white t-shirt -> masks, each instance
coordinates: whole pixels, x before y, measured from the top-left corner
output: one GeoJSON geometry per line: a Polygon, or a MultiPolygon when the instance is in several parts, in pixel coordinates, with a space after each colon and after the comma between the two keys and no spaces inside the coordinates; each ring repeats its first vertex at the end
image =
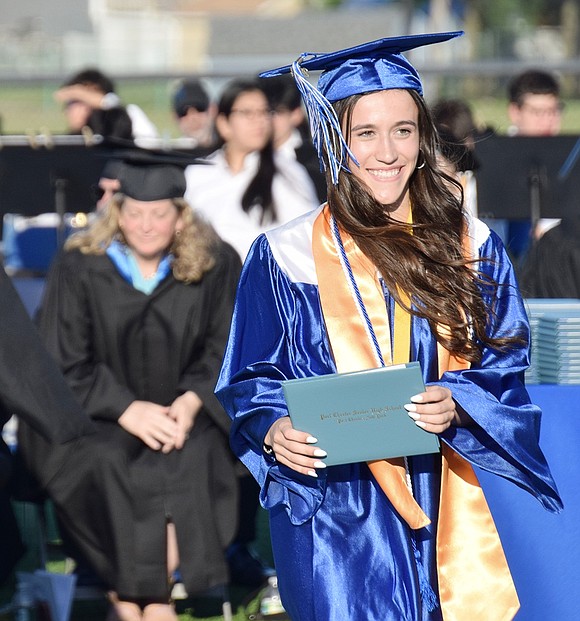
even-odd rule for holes
{"type": "Polygon", "coordinates": [[[143,110],[135,104],[127,104],[126,109],[127,113],[131,119],[133,136],[136,140],[143,139],[148,139],[159,138],[159,132],[155,126],[143,110]]]}
{"type": "Polygon", "coordinates": [[[277,172],[273,178],[272,195],[278,220],[267,225],[259,224],[259,210],[251,210],[248,214],[242,209],[241,200],[246,189],[257,171],[259,163],[259,153],[255,152],[245,157],[243,170],[236,174],[232,174],[227,164],[223,150],[219,149],[206,159],[212,164],[204,165],[190,165],[185,171],[187,186],[185,198],[192,207],[206,218],[213,226],[219,235],[236,249],[243,261],[252,243],[258,235],[284,223],[318,206],[318,201],[313,184],[305,169],[294,160],[280,154],[274,156],[277,172]]]}
{"type": "Polygon", "coordinates": [[[277,152],[282,154],[288,157],[288,158],[296,160],[296,149],[300,147],[303,143],[303,141],[298,130],[294,130],[285,142],[277,148],[277,152]]]}

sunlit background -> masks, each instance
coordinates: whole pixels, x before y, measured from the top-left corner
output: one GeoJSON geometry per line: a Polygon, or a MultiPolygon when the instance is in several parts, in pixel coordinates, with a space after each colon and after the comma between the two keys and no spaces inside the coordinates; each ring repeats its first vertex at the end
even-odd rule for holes
{"type": "Polygon", "coordinates": [[[179,77],[201,75],[214,94],[230,76],[250,74],[291,61],[302,52],[325,52],[381,37],[420,32],[464,29],[466,36],[450,45],[417,50],[410,55],[424,78],[427,100],[442,97],[463,97],[471,103],[478,122],[492,126],[500,133],[507,127],[505,86],[509,78],[526,66],[550,68],[561,76],[567,106],[563,131],[580,132],[580,107],[575,103],[578,93],[579,2],[575,0],[477,0],[473,1],[355,0],[61,0],[52,3],[35,0],[0,0],[0,109],[1,133],[10,134],[65,131],[64,119],[51,94],[66,78],[82,68],[96,67],[113,77],[122,100],[140,105],[156,124],[162,136],[173,137],[177,132],[170,108],[171,87],[179,77]]]}

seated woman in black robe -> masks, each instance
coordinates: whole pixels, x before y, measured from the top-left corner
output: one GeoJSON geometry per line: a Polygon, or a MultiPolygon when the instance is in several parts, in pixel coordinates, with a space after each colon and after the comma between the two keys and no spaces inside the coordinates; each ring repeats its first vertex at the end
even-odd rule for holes
{"type": "Polygon", "coordinates": [[[76,396],[97,425],[98,433],[86,439],[83,449],[70,453],[57,476],[43,480],[43,453],[33,435],[24,442],[29,465],[50,493],[67,536],[111,591],[111,620],[177,620],[169,601],[172,576],[177,567],[189,595],[229,582],[223,553],[235,531],[237,503],[236,478],[227,439],[229,422],[213,392],[228,332],[240,264],[237,254],[197,217],[182,197],[186,186],[182,166],[124,162],[119,173],[121,189],[89,229],[70,238],[50,273],[39,319],[40,330],[76,396]]]}

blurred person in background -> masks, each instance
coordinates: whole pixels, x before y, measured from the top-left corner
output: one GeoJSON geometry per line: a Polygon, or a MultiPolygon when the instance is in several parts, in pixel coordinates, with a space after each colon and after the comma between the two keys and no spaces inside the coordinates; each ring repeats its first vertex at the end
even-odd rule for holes
{"type": "Polygon", "coordinates": [[[101,173],[97,184],[91,188],[92,193],[95,206],[97,212],[103,212],[109,202],[120,190],[121,184],[119,178],[119,174],[122,169],[122,163],[116,159],[109,159],[105,164],[101,173]]]}
{"type": "Polygon", "coordinates": [[[115,91],[115,86],[113,80],[98,69],[88,68],[71,76],[54,94],[55,99],[64,106],[64,112],[69,130],[73,133],[80,133],[86,125],[94,132],[114,138],[126,138],[126,131],[117,133],[109,130],[107,134],[100,133],[108,128],[106,123],[117,117],[127,115],[130,120],[130,131],[128,137],[140,140],[158,139],[159,135],[157,129],[140,107],[134,104],[123,105],[120,98],[115,91]]]}
{"type": "MultiPolygon", "coordinates": [[[[536,225],[529,250],[519,266],[520,287],[524,296],[532,298],[580,298],[580,217],[572,216],[560,219],[550,218],[541,218],[536,225]]],[[[512,127],[510,133],[517,136],[555,136],[560,133],[563,108],[559,83],[553,75],[541,70],[529,70],[516,77],[510,85],[509,92],[510,99],[509,112],[512,127]]]]}
{"type": "Polygon", "coordinates": [[[188,78],[180,81],[172,94],[172,108],[175,119],[182,137],[191,140],[191,146],[195,147],[208,148],[215,146],[216,140],[214,129],[214,125],[216,106],[212,101],[208,91],[200,80],[196,78],[188,78]]]}
{"type": "MultiPolygon", "coordinates": [[[[559,82],[553,74],[543,70],[531,68],[515,76],[508,85],[508,116],[511,124],[507,132],[509,136],[522,137],[552,137],[560,134],[564,105],[561,99],[561,90],[559,82]]],[[[547,231],[561,221],[555,218],[542,218],[532,227],[532,223],[526,220],[496,221],[497,225],[493,227],[500,235],[515,258],[516,268],[525,261],[530,245],[547,231]]]]}
{"type": "Polygon", "coordinates": [[[227,336],[240,265],[239,258],[184,201],[185,181],[182,166],[154,161],[124,161],[117,173],[120,189],[86,231],[70,238],[51,269],[39,315],[39,329],[74,393],[93,420],[97,432],[51,481],[42,476],[46,452],[31,436],[24,436],[21,443],[31,470],[45,483],[61,522],[81,561],[89,564],[108,590],[111,604],[110,621],[175,621],[177,617],[169,601],[176,570],[189,596],[230,582],[224,551],[234,535],[237,522],[237,481],[227,435],[230,423],[213,392],[227,336]]]}
{"type": "Polygon", "coordinates": [[[466,101],[459,99],[441,99],[431,106],[431,111],[435,125],[442,139],[443,156],[451,165],[453,173],[460,183],[463,189],[464,208],[472,216],[477,217],[477,190],[475,172],[479,165],[473,152],[476,140],[480,138],[481,134],[476,125],[471,108],[466,101]]]}
{"type": "Polygon", "coordinates": [[[559,134],[561,129],[562,112],[564,107],[561,98],[560,85],[556,77],[546,71],[535,69],[529,69],[514,77],[508,86],[508,114],[511,125],[508,129],[508,134],[514,136],[555,136],[559,134]]]}
{"type": "Polygon", "coordinates": [[[476,141],[482,134],[475,121],[472,110],[468,102],[461,99],[440,99],[431,106],[431,111],[435,123],[438,128],[443,128],[460,142],[466,145],[470,149],[474,149],[476,141]]]}
{"type": "Polygon", "coordinates": [[[274,147],[277,152],[299,162],[305,168],[312,180],[320,203],[324,202],[326,198],[326,179],[320,168],[318,157],[311,140],[301,96],[295,82],[291,76],[280,76],[272,79],[262,80],[262,85],[268,97],[273,113],[273,135],[274,147]]]}
{"type": "MultiPolygon", "coordinates": [[[[55,476],[67,459],[67,455],[76,449],[81,438],[95,431],[91,422],[79,405],[57,366],[46,350],[14,286],[4,270],[0,268],[0,316],[2,320],[0,335],[0,346],[5,355],[0,365],[0,432],[14,415],[18,418],[17,426],[25,421],[50,449],[49,457],[43,463],[44,476],[49,479],[55,476]]],[[[18,444],[14,435],[2,434],[0,438],[0,586],[7,582],[17,562],[26,550],[12,507],[12,499],[31,500],[20,486],[23,480],[19,473],[18,444]]]]}
{"type": "Polygon", "coordinates": [[[580,299],[580,216],[562,218],[561,222],[548,230],[537,240],[532,245],[520,268],[519,278],[521,291],[524,296],[529,298],[580,299]]]}
{"type": "MultiPolygon", "coordinates": [[[[190,166],[186,171],[187,185],[186,200],[212,224],[219,235],[236,249],[244,260],[254,239],[262,232],[315,208],[318,201],[312,182],[305,169],[292,159],[275,152],[273,144],[272,110],[261,81],[257,79],[236,79],[227,84],[219,99],[216,120],[216,128],[222,146],[207,158],[208,166],[190,166]]],[[[235,539],[227,552],[232,582],[253,587],[259,587],[272,572],[251,547],[256,538],[256,524],[259,489],[254,479],[240,463],[240,526],[235,539]]]]}
{"type": "Polygon", "coordinates": [[[187,187],[185,199],[211,223],[219,235],[236,249],[243,260],[255,238],[262,232],[287,221],[315,207],[318,203],[312,182],[305,169],[297,163],[275,152],[273,142],[272,109],[260,81],[256,79],[235,79],[226,86],[219,100],[215,125],[221,146],[207,158],[208,166],[191,166],[186,169],[187,187]]]}

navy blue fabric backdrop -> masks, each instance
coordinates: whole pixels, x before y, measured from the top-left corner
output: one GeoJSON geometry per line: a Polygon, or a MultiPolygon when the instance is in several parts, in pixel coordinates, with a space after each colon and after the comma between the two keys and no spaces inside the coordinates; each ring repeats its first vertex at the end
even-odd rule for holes
{"type": "Polygon", "coordinates": [[[550,514],[531,496],[513,485],[483,472],[477,471],[486,495],[506,552],[521,603],[521,608],[514,621],[575,621],[580,619],[580,605],[577,594],[580,581],[580,386],[530,385],[528,388],[533,401],[542,408],[543,413],[540,443],[550,465],[564,504],[564,511],[557,515],[550,514]]]}

